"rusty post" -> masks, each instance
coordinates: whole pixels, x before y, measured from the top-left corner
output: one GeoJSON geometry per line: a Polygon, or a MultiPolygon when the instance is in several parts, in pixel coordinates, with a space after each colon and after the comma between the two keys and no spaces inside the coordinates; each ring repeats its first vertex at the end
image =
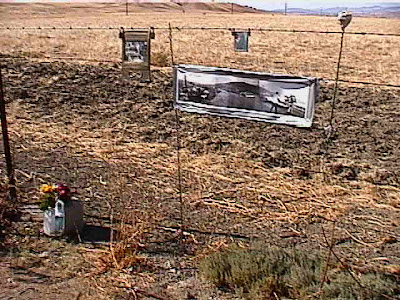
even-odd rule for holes
{"type": "Polygon", "coordinates": [[[12,202],[16,201],[17,195],[16,196],[15,180],[10,148],[8,132],[6,116],[5,103],[3,88],[2,75],[2,69],[0,66],[0,112],[1,120],[2,134],[4,146],[4,151],[6,163],[8,180],[9,188],[9,196],[12,202]]]}

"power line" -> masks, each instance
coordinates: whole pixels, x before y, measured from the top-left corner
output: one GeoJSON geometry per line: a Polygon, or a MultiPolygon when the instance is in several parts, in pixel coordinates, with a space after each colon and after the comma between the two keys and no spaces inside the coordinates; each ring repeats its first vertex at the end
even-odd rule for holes
{"type": "MultiPolygon", "coordinates": [[[[0,30],[120,30],[122,26],[116,27],[93,27],[89,26],[85,27],[45,27],[40,26],[36,27],[0,27],[0,30]]],[[[330,31],[308,30],[285,29],[275,28],[234,28],[234,29],[239,30],[248,30],[256,32],[271,32],[294,33],[300,33],[323,34],[341,34],[341,31],[330,31]]],[[[233,28],[230,27],[184,27],[173,27],[172,30],[204,30],[219,31],[232,30],[233,28]]],[[[376,36],[400,37],[400,34],[396,33],[387,33],[365,32],[346,32],[346,34],[354,35],[358,35],[367,36],[365,35],[376,36]]],[[[148,29],[148,27],[124,27],[122,28],[135,30],[136,29],[148,29]]],[[[169,27],[154,27],[155,30],[169,30],[169,27]]]]}

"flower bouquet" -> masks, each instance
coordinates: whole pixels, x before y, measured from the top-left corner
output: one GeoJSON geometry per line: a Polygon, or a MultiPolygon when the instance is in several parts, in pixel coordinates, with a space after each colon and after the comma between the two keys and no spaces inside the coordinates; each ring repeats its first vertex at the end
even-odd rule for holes
{"type": "Polygon", "coordinates": [[[84,222],[83,219],[83,206],[81,202],[72,196],[70,188],[64,184],[58,184],[54,185],[46,184],[40,188],[41,193],[40,198],[40,209],[44,211],[44,219],[43,230],[46,235],[53,236],[72,235],[78,233],[82,230],[84,222]]]}
{"type": "Polygon", "coordinates": [[[41,200],[40,205],[40,209],[44,211],[49,209],[50,208],[55,208],[56,200],[59,199],[63,201],[65,203],[70,200],[71,200],[71,192],[68,186],[64,184],[58,184],[54,185],[44,184],[40,189],[41,193],[40,200],[41,200]]]}

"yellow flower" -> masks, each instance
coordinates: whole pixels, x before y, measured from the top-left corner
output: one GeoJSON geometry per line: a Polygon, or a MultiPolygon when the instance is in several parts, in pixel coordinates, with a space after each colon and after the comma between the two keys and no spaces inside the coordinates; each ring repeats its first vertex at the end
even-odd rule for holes
{"type": "Polygon", "coordinates": [[[50,185],[46,184],[44,185],[42,185],[41,189],[40,187],[41,192],[46,193],[52,193],[54,191],[55,187],[55,186],[50,185]]]}

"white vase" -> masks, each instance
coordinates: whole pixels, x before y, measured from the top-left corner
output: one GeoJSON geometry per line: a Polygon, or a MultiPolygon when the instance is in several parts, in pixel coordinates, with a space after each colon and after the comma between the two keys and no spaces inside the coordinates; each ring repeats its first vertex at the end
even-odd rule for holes
{"type": "Polygon", "coordinates": [[[55,204],[55,208],[51,208],[45,211],[44,214],[43,230],[46,235],[55,237],[57,236],[74,235],[79,234],[82,230],[84,225],[83,214],[83,204],[81,201],[73,199],[65,202],[58,199],[55,204]]]}

